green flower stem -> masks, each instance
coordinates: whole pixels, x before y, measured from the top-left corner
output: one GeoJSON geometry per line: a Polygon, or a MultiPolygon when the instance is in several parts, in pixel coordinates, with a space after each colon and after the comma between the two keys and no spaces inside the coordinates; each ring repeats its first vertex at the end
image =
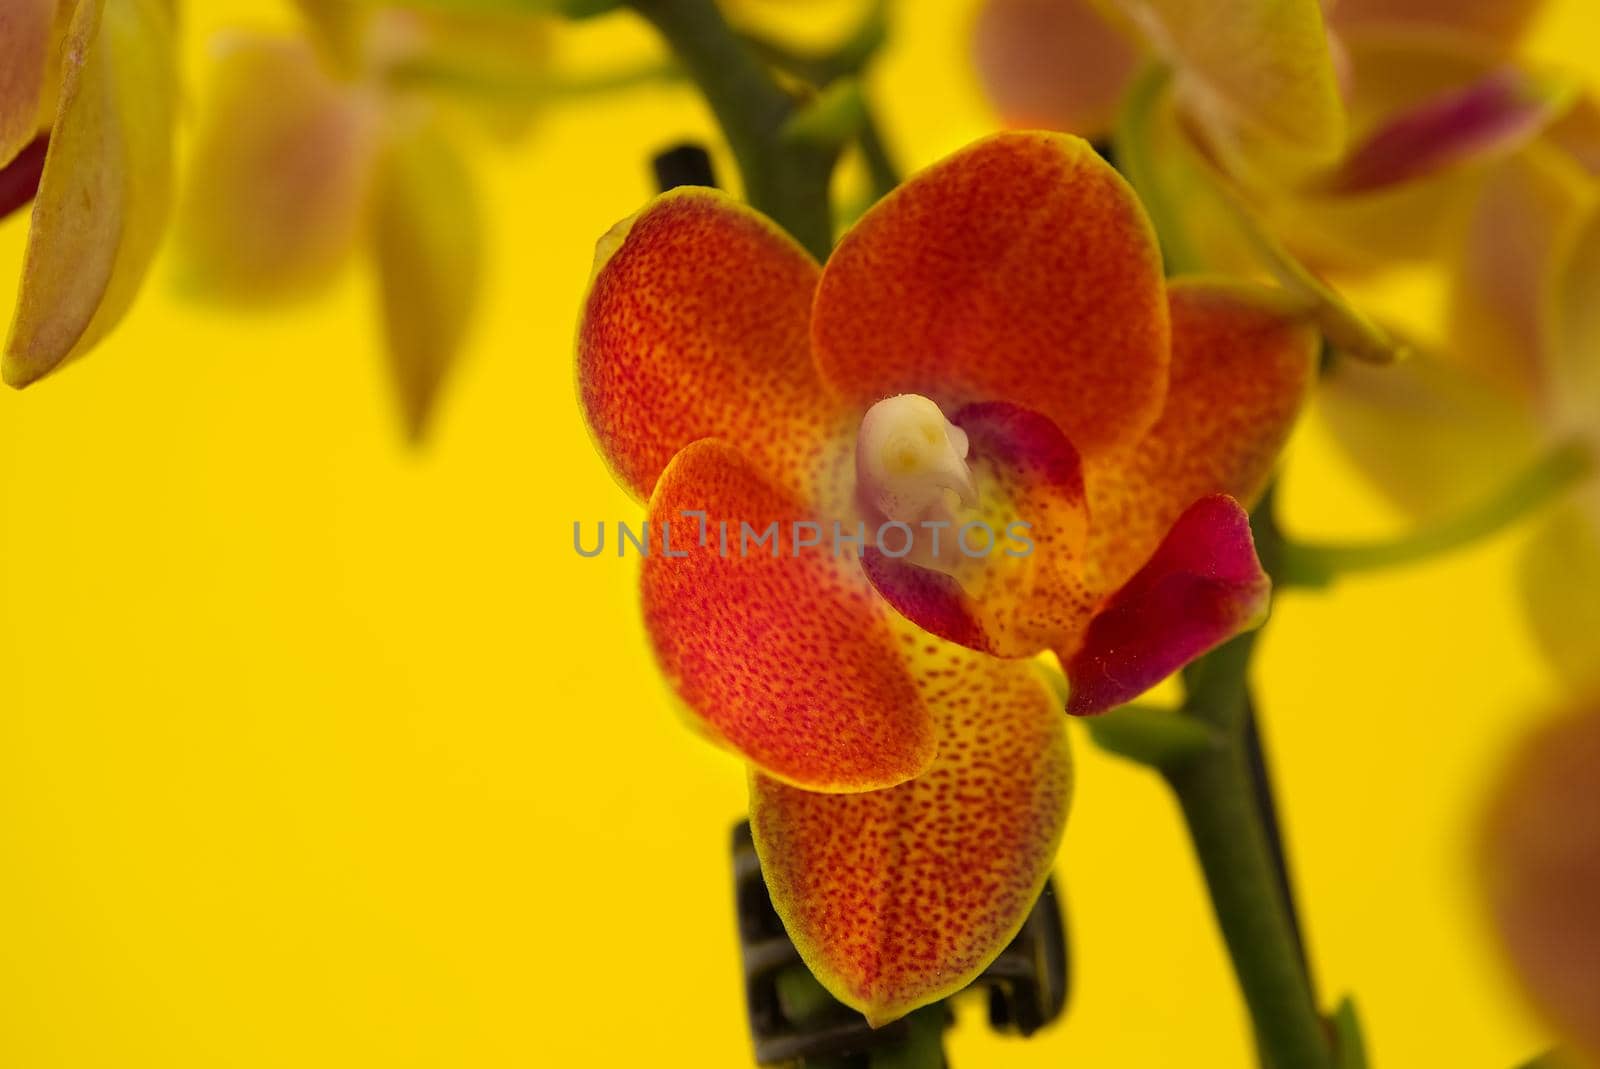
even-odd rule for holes
{"type": "Polygon", "coordinates": [[[1397,567],[1432,559],[1473,544],[1509,527],[1595,473],[1596,461],[1593,451],[1583,442],[1566,442],[1551,449],[1490,498],[1444,523],[1392,541],[1355,545],[1320,544],[1286,541],[1280,548],[1279,564],[1272,574],[1282,586],[1323,587],[1342,575],[1397,567]]]}
{"type": "Polygon", "coordinates": [[[780,88],[747,42],[734,33],[711,0],[628,0],[629,5],[657,29],[700,89],[722,129],[740,169],[746,197],[752,205],[776,221],[820,260],[831,252],[833,236],[828,186],[838,154],[837,147],[784,136],[797,110],[794,100],[780,88]]]}
{"type": "Polygon", "coordinates": [[[1250,771],[1246,735],[1249,700],[1247,672],[1256,637],[1250,633],[1231,642],[1191,667],[1185,713],[1208,724],[1217,734],[1218,744],[1164,768],[1165,777],[1179,800],[1244,999],[1252,1017],[1262,1064],[1277,1069],[1332,1069],[1332,1053],[1304,965],[1250,771]]]}

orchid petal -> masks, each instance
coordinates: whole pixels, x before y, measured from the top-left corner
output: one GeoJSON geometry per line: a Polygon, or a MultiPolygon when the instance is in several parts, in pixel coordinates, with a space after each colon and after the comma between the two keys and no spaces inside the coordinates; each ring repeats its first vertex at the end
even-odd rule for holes
{"type": "Polygon", "coordinates": [[[171,9],[163,0],[81,0],[66,38],[61,99],[37,193],[16,312],[6,347],[3,375],[8,385],[25,386],[94,346],[119,322],[133,302],[158,245],[167,216],[172,175],[172,133],[176,100],[174,41],[171,9]]]}
{"type": "Polygon", "coordinates": [[[1600,796],[1600,707],[1590,704],[1540,727],[1516,752],[1500,783],[1485,824],[1482,842],[1483,871],[1489,904],[1510,960],[1529,995],[1560,1037],[1584,1056],[1600,1057],[1600,936],[1600,823],[1593,819],[1595,799],[1600,796]]]}
{"type": "Polygon", "coordinates": [[[1546,410],[1563,428],[1590,438],[1600,450],[1600,299],[1600,205],[1592,197],[1587,201],[1588,213],[1565,248],[1550,283],[1548,303],[1540,309],[1548,315],[1542,337],[1548,360],[1550,402],[1546,410]]]}
{"type": "Polygon", "coordinates": [[[1337,0],[1332,19],[1334,26],[1341,30],[1368,26],[1408,27],[1437,33],[1441,31],[1475,35],[1510,50],[1547,5],[1545,0],[1337,0]]]}
{"type": "Polygon", "coordinates": [[[1522,551],[1519,572],[1522,597],[1535,639],[1549,664],[1573,692],[1600,692],[1600,599],[1594,595],[1600,588],[1600,508],[1585,509],[1580,502],[1562,507],[1541,524],[1522,551]]]}
{"type": "Polygon", "coordinates": [[[1075,715],[1092,715],[1131,701],[1185,665],[1229,639],[1264,622],[1272,585],[1256,557],[1247,514],[1236,501],[1221,495],[1196,501],[1178,520],[1147,564],[1107,602],[1090,624],[1081,645],[1063,660],[1070,686],[1067,711],[1075,715]]]}
{"type": "Polygon", "coordinates": [[[1224,140],[1265,138],[1277,148],[1294,152],[1308,164],[1333,161],[1343,151],[1347,125],[1319,0],[1112,0],[1176,71],[1180,92],[1210,133],[1224,140]]]}
{"type": "Polygon", "coordinates": [[[974,28],[974,58],[987,95],[1006,122],[1015,128],[1045,128],[1094,138],[1109,132],[1137,67],[1138,54],[1131,42],[1107,21],[1090,0],[986,0],[974,28]]]}
{"type": "Polygon", "coordinates": [[[465,165],[453,145],[436,126],[425,123],[395,135],[380,171],[375,194],[374,245],[389,351],[407,428],[413,439],[421,438],[441,383],[459,351],[479,294],[483,254],[476,195],[465,165]]]}
{"type": "Polygon", "coordinates": [[[38,131],[42,97],[44,93],[57,6],[56,0],[8,0],[0,8],[0,168],[11,162],[35,137],[38,131]]]}
{"type": "MultiPolygon", "coordinates": [[[[1448,315],[1449,356],[1521,404],[1540,407],[1562,399],[1550,375],[1563,353],[1584,348],[1577,337],[1551,338],[1546,352],[1546,299],[1571,240],[1591,202],[1589,180],[1573,162],[1544,145],[1534,145],[1496,167],[1488,176],[1464,228],[1458,261],[1451,275],[1448,315]]],[[[1578,317],[1569,321],[1574,329],[1593,304],[1595,291],[1592,287],[1564,304],[1578,317]]],[[[1574,364],[1600,358],[1600,328],[1597,324],[1587,357],[1574,364]]],[[[1594,286],[1600,275],[1582,281],[1594,286]]]]}
{"type": "Polygon", "coordinates": [[[952,647],[936,645],[919,680],[938,723],[940,756],[929,771],[901,787],[864,794],[822,795],[795,789],[760,775],[752,776],[750,810],[753,836],[773,903],[806,964],[835,997],[862,1012],[875,1028],[966,987],[1002,951],[1021,927],[1046,880],[1064,828],[1072,785],[1071,757],[1057,699],[1029,663],[999,661],[952,647]]]}
{"type": "Polygon", "coordinates": [[[1336,441],[1377,489],[1413,518],[1439,519],[1458,514],[1510,480],[1531,463],[1539,448],[1539,431],[1528,409],[1475,373],[1424,351],[1394,366],[1377,369],[1346,360],[1336,362],[1316,390],[1315,408],[1336,441]]]}
{"type": "Polygon", "coordinates": [[[772,777],[816,791],[864,791],[893,786],[923,772],[934,759],[934,723],[902,656],[886,610],[862,578],[853,556],[836,553],[826,529],[813,540],[794,525],[811,520],[800,497],[780,486],[730,445],[704,440],[681,451],[658,480],[649,508],[649,535],[657,540],[643,566],[642,585],[646,625],[664,672],[700,728],[772,777]]]}
{"type": "Polygon", "coordinates": [[[713,436],[729,441],[793,485],[796,472],[813,463],[821,435],[837,430],[837,414],[811,365],[808,339],[811,305],[820,271],[809,255],[772,222],[726,195],[712,190],[686,187],[664,194],[600,240],[596,270],[579,329],[577,362],[580,402],[599,447],[624,487],[644,498],[662,470],[679,449],[700,438],[713,436]]]}
{"type": "Polygon", "coordinates": [[[1187,508],[1201,498],[1223,493],[1250,505],[1260,496],[1305,402],[1314,375],[1321,339],[1281,292],[1251,285],[1189,280],[1175,283],[1170,290],[1173,337],[1172,381],[1162,418],[1145,438],[1126,452],[1093,461],[1088,467],[1091,524],[1088,557],[1100,590],[1116,589],[1138,570],[1187,508]]]}
{"type": "Polygon", "coordinates": [[[239,302],[274,301],[306,295],[324,287],[349,259],[366,218],[380,146],[377,104],[361,91],[336,82],[312,47],[301,39],[232,34],[218,42],[212,88],[198,134],[186,195],[180,208],[176,237],[184,286],[201,297],[239,302]]]}
{"type": "Polygon", "coordinates": [[[872,209],[843,239],[824,270],[813,320],[813,349],[824,381],[862,410],[886,396],[910,392],[931,398],[948,412],[973,401],[1005,401],[1030,407],[1054,422],[1085,455],[1135,440],[1155,421],[1167,376],[1168,333],[1160,259],[1148,221],[1130,187],[1083,141],[1065,135],[1010,132],[985,139],[918,174],[872,209]]]}
{"type": "Polygon", "coordinates": [[[1318,184],[1321,192],[1336,195],[1357,194],[1394,186],[1465,163],[1481,161],[1510,152],[1538,134],[1571,102],[1572,85],[1536,76],[1514,68],[1502,68],[1465,87],[1442,94],[1394,116],[1353,150],[1336,170],[1318,184]]]}

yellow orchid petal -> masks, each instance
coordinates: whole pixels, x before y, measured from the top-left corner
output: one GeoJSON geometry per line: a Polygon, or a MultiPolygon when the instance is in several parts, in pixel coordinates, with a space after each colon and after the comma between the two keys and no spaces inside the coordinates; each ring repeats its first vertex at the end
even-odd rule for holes
{"type": "Polygon", "coordinates": [[[178,269],[184,287],[199,296],[236,301],[272,300],[304,294],[324,285],[348,259],[365,218],[379,142],[376,103],[361,91],[334,81],[309,43],[299,39],[234,34],[219,41],[208,107],[201,119],[188,184],[177,222],[178,269]]]}
{"type": "Polygon", "coordinates": [[[6,347],[2,376],[9,385],[24,386],[92,347],[123,317],[138,291],[163,232],[169,204],[172,173],[172,131],[176,101],[173,14],[165,0],[83,0],[73,17],[66,44],[61,101],[35,203],[16,315],[6,347]]]}
{"type": "Polygon", "coordinates": [[[478,294],[483,260],[475,195],[466,166],[437,126],[421,125],[395,135],[380,173],[375,196],[374,223],[375,254],[390,356],[407,428],[414,440],[423,434],[438,388],[461,346],[478,294]]]}
{"type": "Polygon", "coordinates": [[[35,137],[47,72],[56,5],[55,0],[6,0],[0,7],[0,168],[9,162],[35,137]]]}
{"type": "Polygon", "coordinates": [[[1553,290],[1546,312],[1545,349],[1548,355],[1551,413],[1564,428],[1589,438],[1600,451],[1600,303],[1595,299],[1600,292],[1600,207],[1591,196],[1588,213],[1552,280],[1553,290]]]}
{"type": "MultiPolygon", "coordinates": [[[[1565,346],[1582,344],[1576,336],[1552,343],[1547,353],[1542,334],[1545,308],[1542,303],[1555,277],[1558,256],[1565,252],[1590,200],[1589,183],[1580,168],[1556,150],[1537,143],[1491,170],[1467,222],[1452,282],[1448,321],[1449,355],[1530,406],[1558,399],[1547,361],[1559,360],[1565,346]]],[[[1600,320],[1590,312],[1600,279],[1600,256],[1591,256],[1592,265],[1572,264],[1589,288],[1566,302],[1568,334],[1590,333],[1589,360],[1600,358],[1600,320]]]]}
{"type": "Polygon", "coordinates": [[[1339,443],[1379,490],[1412,516],[1429,520],[1454,516],[1475,505],[1533,462],[1543,440],[1530,412],[1507,395],[1466,370],[1425,352],[1390,367],[1376,368],[1350,361],[1338,361],[1320,383],[1312,406],[1339,443]]]}
{"type": "Polygon", "coordinates": [[[1249,156],[1258,151],[1290,153],[1306,165],[1333,162],[1345,147],[1346,119],[1319,0],[1111,0],[1176,71],[1180,93],[1214,139],[1249,156]]]}
{"type": "MultiPolygon", "coordinates": [[[[1541,525],[1523,549],[1519,569],[1523,601],[1537,644],[1558,676],[1575,692],[1595,692],[1600,685],[1600,600],[1593,595],[1600,586],[1600,507],[1585,508],[1581,501],[1562,508],[1541,525]]],[[[1594,487],[1590,487],[1590,498],[1600,498],[1594,487]]],[[[1590,500],[1590,506],[1600,506],[1600,501],[1590,500]]]]}

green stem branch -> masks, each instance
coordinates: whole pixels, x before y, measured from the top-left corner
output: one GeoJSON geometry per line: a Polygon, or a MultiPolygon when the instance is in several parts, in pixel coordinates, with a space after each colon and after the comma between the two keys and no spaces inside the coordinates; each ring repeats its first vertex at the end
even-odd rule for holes
{"type": "Polygon", "coordinates": [[[1424,561],[1463,548],[1502,531],[1595,473],[1596,463],[1593,453],[1584,443],[1569,442],[1553,448],[1486,501],[1443,523],[1391,541],[1350,545],[1285,542],[1280,549],[1279,567],[1272,574],[1283,585],[1323,587],[1345,574],[1385,569],[1424,561]]]}
{"type": "Polygon", "coordinates": [[[1245,634],[1193,666],[1185,713],[1210,725],[1220,743],[1165,768],[1165,776],[1177,796],[1209,889],[1214,910],[1253,1022],[1263,1064],[1279,1069],[1330,1069],[1332,1055],[1314,999],[1255,794],[1246,741],[1249,700],[1247,674],[1255,637],[1245,634]]]}
{"type": "Polygon", "coordinates": [[[830,148],[785,137],[785,128],[797,110],[794,100],[780,88],[751,47],[732,30],[711,0],[629,0],[629,5],[657,29],[701,91],[721,127],[739,167],[749,203],[779,223],[820,260],[826,258],[832,247],[832,224],[828,193],[837,151],[830,148]]]}

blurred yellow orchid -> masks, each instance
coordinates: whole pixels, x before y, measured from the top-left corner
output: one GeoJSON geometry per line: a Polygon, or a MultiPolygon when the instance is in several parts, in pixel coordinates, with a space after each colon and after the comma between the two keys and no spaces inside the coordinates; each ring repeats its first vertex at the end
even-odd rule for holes
{"type": "Polygon", "coordinates": [[[467,75],[488,88],[473,98],[499,124],[514,105],[516,122],[524,121],[532,98],[509,96],[493,80],[497,72],[539,70],[547,46],[542,20],[521,15],[449,13],[421,8],[325,2],[304,3],[312,36],[230,35],[216,42],[214,68],[176,227],[180,276],[184,287],[198,296],[238,303],[270,302],[314,293],[332,280],[358,246],[367,246],[375,267],[390,357],[406,428],[414,441],[423,435],[439,388],[464,339],[477,296],[482,263],[481,233],[472,181],[455,143],[454,108],[467,75]]]}
{"type": "Polygon", "coordinates": [[[0,218],[32,202],[33,209],[17,302],[0,371],[8,385],[23,387],[92,348],[122,319],[136,296],[163,232],[170,197],[176,82],[173,39],[175,14],[169,0],[11,0],[0,8],[0,218]]]}

